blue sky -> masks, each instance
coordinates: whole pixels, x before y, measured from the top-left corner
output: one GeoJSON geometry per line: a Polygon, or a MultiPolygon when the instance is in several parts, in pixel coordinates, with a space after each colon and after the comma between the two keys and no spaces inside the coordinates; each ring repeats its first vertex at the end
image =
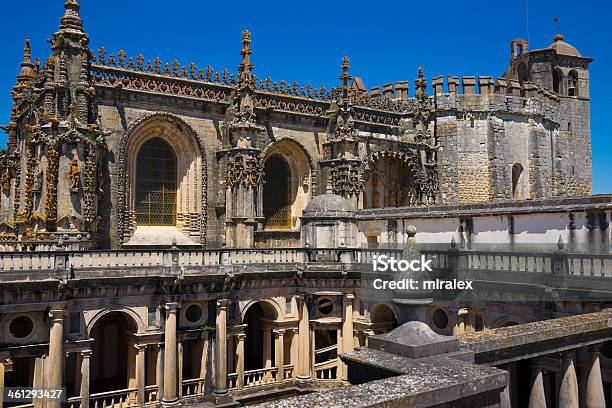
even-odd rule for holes
{"type": "MultiPolygon", "coordinates": [[[[134,56],[141,52],[146,58],[158,56],[164,61],[178,60],[185,64],[193,62],[200,67],[210,65],[219,70],[226,68],[234,72],[239,62],[241,32],[244,27],[251,29],[254,71],[261,79],[269,75],[274,80],[336,86],[343,54],[351,57],[351,74],[363,77],[367,88],[398,80],[413,80],[421,64],[428,78],[438,75],[502,75],[509,58],[509,45],[512,38],[527,38],[526,10],[527,2],[523,0],[495,1],[490,0],[425,2],[421,1],[299,1],[233,2],[190,0],[171,2],[164,0],[80,0],[86,30],[90,36],[92,50],[104,45],[110,53],[121,49],[134,56]]],[[[567,41],[577,47],[583,55],[596,59],[591,66],[591,113],[593,156],[594,193],[612,193],[612,146],[609,120],[612,110],[612,55],[611,2],[599,0],[572,0],[542,1],[531,0],[528,5],[530,49],[543,48],[550,44],[557,29],[552,19],[557,16],[561,19],[561,30],[567,41]]],[[[0,124],[8,123],[11,101],[9,96],[22,55],[24,38],[31,37],[33,54],[44,60],[51,50],[46,40],[57,29],[63,9],[63,0],[37,0],[26,10],[20,2],[6,1],[0,5],[1,15],[5,16],[0,27],[0,54],[3,62],[0,66],[0,124]]],[[[0,142],[4,146],[6,136],[2,131],[0,142]]]]}

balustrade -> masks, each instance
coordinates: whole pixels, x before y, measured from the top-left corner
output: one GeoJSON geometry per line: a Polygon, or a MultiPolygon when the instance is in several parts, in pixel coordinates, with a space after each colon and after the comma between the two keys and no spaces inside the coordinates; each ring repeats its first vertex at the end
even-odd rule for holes
{"type": "MultiPolygon", "coordinates": [[[[20,279],[33,280],[68,277],[69,269],[76,277],[104,272],[105,276],[113,270],[123,275],[135,274],[149,276],[178,273],[182,270],[192,273],[199,270],[204,273],[207,267],[251,265],[277,265],[285,267],[304,262],[314,263],[371,264],[375,257],[385,255],[399,258],[402,250],[393,249],[341,248],[318,249],[314,248],[288,248],[279,249],[180,250],[176,249],[156,250],[78,251],[26,252],[0,252],[0,282],[20,279]]],[[[548,253],[459,250],[422,250],[423,255],[432,260],[432,267],[441,271],[448,270],[545,274],[585,277],[612,278],[612,254],[580,254],[561,252],[548,253]]]]}
{"type": "Polygon", "coordinates": [[[66,402],[66,408],[80,408],[81,406],[81,397],[79,396],[75,397],[72,397],[67,399],[66,402]]]}
{"type": "Polygon", "coordinates": [[[188,396],[203,395],[205,392],[205,386],[206,378],[195,378],[193,379],[183,380],[182,385],[182,393],[183,397],[188,396]]]}
{"type": "Polygon", "coordinates": [[[315,364],[314,370],[315,372],[315,377],[317,381],[338,381],[337,375],[338,363],[337,359],[333,359],[335,360],[331,360],[321,363],[315,364]]]}
{"type": "Polygon", "coordinates": [[[258,386],[277,382],[278,367],[270,367],[261,369],[246,371],[244,373],[244,387],[246,388],[258,386]]]}
{"type": "Polygon", "coordinates": [[[110,407],[117,408],[137,406],[137,400],[136,396],[137,392],[137,388],[129,388],[127,389],[107,392],[92,394],[90,396],[90,408],[105,408],[110,407]]]}

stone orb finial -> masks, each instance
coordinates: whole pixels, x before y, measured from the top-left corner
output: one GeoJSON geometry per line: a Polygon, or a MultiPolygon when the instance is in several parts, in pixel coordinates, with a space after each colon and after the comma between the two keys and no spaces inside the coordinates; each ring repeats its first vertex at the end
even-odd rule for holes
{"type": "Polygon", "coordinates": [[[413,226],[411,225],[407,227],[408,241],[409,243],[414,244],[417,242],[415,236],[417,232],[417,230],[415,226],[413,226]]]}

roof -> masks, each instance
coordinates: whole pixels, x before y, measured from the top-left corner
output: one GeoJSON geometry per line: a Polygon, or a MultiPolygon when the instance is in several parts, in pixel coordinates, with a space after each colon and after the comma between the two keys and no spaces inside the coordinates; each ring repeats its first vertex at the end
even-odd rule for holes
{"type": "Polygon", "coordinates": [[[328,189],[325,193],[314,197],[308,204],[304,210],[304,216],[313,216],[334,213],[344,213],[353,214],[355,211],[351,202],[347,199],[341,196],[335,194],[328,189]]]}
{"type": "Polygon", "coordinates": [[[572,45],[564,41],[564,37],[562,34],[558,34],[554,37],[554,41],[547,49],[553,49],[559,55],[573,56],[577,57],[581,57],[581,53],[572,45]]]}

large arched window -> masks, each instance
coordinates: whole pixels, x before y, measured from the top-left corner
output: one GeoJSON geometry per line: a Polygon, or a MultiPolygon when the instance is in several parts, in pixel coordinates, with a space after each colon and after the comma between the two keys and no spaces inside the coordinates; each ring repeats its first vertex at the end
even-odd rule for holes
{"type": "Polygon", "coordinates": [[[287,229],[291,228],[291,171],[289,166],[283,157],[275,154],[269,157],[265,163],[265,177],[263,207],[266,228],[287,229]]]}
{"type": "Polygon", "coordinates": [[[137,225],[176,225],[176,202],[177,180],[177,160],[174,151],[170,145],[160,138],[152,138],[143,144],[138,153],[136,168],[136,200],[135,204],[137,225]]]}

